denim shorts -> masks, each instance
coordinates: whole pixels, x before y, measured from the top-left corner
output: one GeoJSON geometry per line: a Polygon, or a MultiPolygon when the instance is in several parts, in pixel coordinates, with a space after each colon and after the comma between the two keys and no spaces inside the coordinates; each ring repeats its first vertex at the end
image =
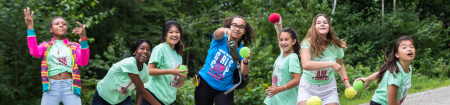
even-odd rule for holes
{"type": "Polygon", "coordinates": [[[50,86],[49,90],[45,91],[43,94],[41,102],[41,105],[59,105],[60,102],[63,102],[64,105],[81,105],[81,100],[79,95],[72,92],[72,79],[61,80],[57,80],[51,79],[48,81],[50,82],[50,86]]]}

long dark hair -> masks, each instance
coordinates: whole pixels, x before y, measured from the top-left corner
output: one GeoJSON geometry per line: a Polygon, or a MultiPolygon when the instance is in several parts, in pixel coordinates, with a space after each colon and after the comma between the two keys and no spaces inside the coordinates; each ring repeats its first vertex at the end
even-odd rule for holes
{"type": "Polygon", "coordinates": [[[180,38],[179,42],[176,43],[174,49],[181,57],[183,54],[183,52],[184,46],[181,40],[183,34],[181,26],[175,21],[171,20],[170,20],[166,22],[163,27],[162,32],[161,39],[164,43],[166,40],[166,38],[165,38],[167,35],[168,30],[173,26],[176,26],[180,32],[180,38]]]}
{"type": "Polygon", "coordinates": [[[254,39],[254,31],[250,24],[248,22],[245,18],[241,16],[237,16],[233,15],[233,16],[228,17],[224,19],[222,23],[224,28],[230,28],[231,26],[231,22],[232,24],[233,19],[238,18],[239,18],[243,19],[246,23],[245,32],[239,41],[239,42],[244,41],[244,46],[249,46],[247,45],[251,44],[254,39]]]}
{"type": "Polygon", "coordinates": [[[323,51],[325,51],[327,47],[321,47],[331,45],[330,41],[334,43],[337,47],[343,48],[347,48],[345,41],[342,40],[337,37],[336,36],[333,30],[330,22],[326,15],[322,14],[318,14],[314,19],[312,23],[311,27],[308,31],[307,35],[302,42],[305,41],[309,41],[310,43],[310,50],[315,52],[313,53],[315,54],[311,54],[311,56],[315,56],[318,57],[321,55],[323,55],[323,51]],[[323,16],[327,19],[329,26],[329,30],[327,35],[325,36],[320,34],[320,33],[315,27],[317,18],[321,16],[323,16]]]}
{"type": "Polygon", "coordinates": [[[300,49],[300,45],[297,33],[292,29],[290,28],[286,28],[282,30],[281,33],[286,32],[290,34],[290,36],[292,39],[293,41],[295,38],[296,42],[293,46],[294,54],[295,52],[298,56],[299,61],[300,59],[300,51],[299,53],[300,49]]]}
{"type": "MultiPolygon", "coordinates": [[[[383,78],[384,74],[388,71],[394,74],[394,72],[397,73],[399,72],[399,67],[397,65],[397,61],[399,61],[399,60],[395,55],[397,52],[398,54],[398,48],[400,45],[400,43],[406,40],[408,40],[412,42],[414,45],[413,39],[408,36],[403,36],[396,40],[396,41],[393,47],[388,59],[386,59],[386,53],[389,46],[386,49],[384,53],[384,58],[385,62],[381,67],[377,76],[376,76],[379,80],[377,82],[377,86],[380,83],[383,78]]],[[[394,76],[395,78],[395,75],[394,76]]]]}

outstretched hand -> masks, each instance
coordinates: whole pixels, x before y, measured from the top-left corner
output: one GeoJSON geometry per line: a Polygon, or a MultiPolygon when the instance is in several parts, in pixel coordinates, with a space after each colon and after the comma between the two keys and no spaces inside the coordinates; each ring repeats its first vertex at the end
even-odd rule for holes
{"type": "Polygon", "coordinates": [[[28,6],[25,10],[24,8],[24,12],[25,16],[24,18],[27,25],[27,29],[33,29],[33,20],[34,10],[30,15],[30,10],[28,6]]]}
{"type": "Polygon", "coordinates": [[[72,33],[79,34],[80,38],[81,39],[86,38],[86,36],[85,25],[84,25],[79,22],[76,23],[80,25],[80,27],[75,28],[72,32],[72,33]]]}

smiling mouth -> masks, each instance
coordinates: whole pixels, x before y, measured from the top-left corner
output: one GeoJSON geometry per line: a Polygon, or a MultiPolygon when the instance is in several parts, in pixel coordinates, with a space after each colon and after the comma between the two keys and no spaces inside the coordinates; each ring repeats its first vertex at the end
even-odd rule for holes
{"type": "Polygon", "coordinates": [[[148,57],[144,55],[140,56],[143,57],[145,59],[149,58],[148,57]]]}
{"type": "Polygon", "coordinates": [[[411,52],[410,52],[406,55],[411,56],[414,54],[411,52]]]}

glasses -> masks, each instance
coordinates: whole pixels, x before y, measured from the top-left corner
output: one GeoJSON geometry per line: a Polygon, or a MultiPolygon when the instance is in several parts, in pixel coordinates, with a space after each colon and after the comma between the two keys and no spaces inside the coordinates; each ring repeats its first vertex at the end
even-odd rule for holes
{"type": "Polygon", "coordinates": [[[236,29],[237,28],[241,31],[245,31],[245,27],[243,26],[239,26],[235,23],[231,24],[230,30],[231,29],[236,29]]]}

